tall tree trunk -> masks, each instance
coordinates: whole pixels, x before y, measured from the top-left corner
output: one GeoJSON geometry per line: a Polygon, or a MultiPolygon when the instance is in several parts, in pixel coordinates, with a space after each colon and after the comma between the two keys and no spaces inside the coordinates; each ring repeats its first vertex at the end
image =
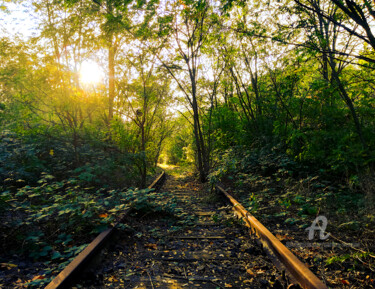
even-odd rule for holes
{"type": "Polygon", "coordinates": [[[194,72],[190,74],[192,89],[192,106],[193,110],[194,128],[194,133],[197,150],[198,166],[200,177],[200,182],[205,182],[207,177],[208,171],[208,164],[206,158],[205,144],[204,142],[203,135],[201,129],[199,117],[199,112],[198,105],[196,97],[196,85],[195,74],[194,72]]]}

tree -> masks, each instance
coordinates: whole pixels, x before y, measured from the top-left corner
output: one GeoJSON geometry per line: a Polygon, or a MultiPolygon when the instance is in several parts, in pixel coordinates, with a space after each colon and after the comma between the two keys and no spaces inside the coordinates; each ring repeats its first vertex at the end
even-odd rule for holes
{"type": "MultiPolygon", "coordinates": [[[[310,36],[306,46],[321,52],[322,73],[325,80],[329,81],[331,76],[331,82],[339,92],[350,111],[354,122],[357,133],[364,149],[367,149],[367,143],[364,137],[359,119],[353,102],[349,94],[347,89],[341,80],[340,75],[348,61],[348,57],[354,49],[356,43],[353,43],[352,39],[354,28],[349,33],[349,35],[345,43],[337,43],[344,33],[339,32],[340,24],[346,19],[338,13],[337,3],[335,1],[307,0],[304,5],[301,1],[296,0],[297,5],[302,9],[308,21],[309,32],[305,30],[305,33],[310,36]],[[337,54],[342,55],[341,58],[336,57],[337,54]],[[330,20],[335,19],[335,21],[330,20]]],[[[353,1],[346,1],[351,5],[353,5],[349,3],[353,1]]],[[[298,15],[303,17],[300,12],[298,15]]],[[[364,22],[362,24],[366,26],[364,22]]]]}
{"type": "Polygon", "coordinates": [[[161,60],[164,67],[176,82],[179,88],[185,97],[191,110],[191,115],[193,119],[193,130],[197,155],[197,165],[201,181],[205,182],[209,171],[210,165],[209,161],[210,157],[209,147],[204,135],[201,118],[202,114],[201,109],[201,93],[199,85],[199,81],[203,58],[202,53],[202,48],[208,43],[209,37],[215,23],[216,16],[211,7],[209,1],[201,1],[193,3],[184,0],[181,4],[177,3],[174,7],[172,39],[170,41],[169,46],[173,51],[169,50],[167,55],[177,55],[171,62],[165,58],[161,60]],[[188,82],[184,81],[188,78],[188,82]]]}
{"type": "MultiPolygon", "coordinates": [[[[342,29],[346,33],[360,40],[369,45],[375,50],[375,38],[370,27],[374,17],[373,6],[374,4],[366,0],[359,4],[351,0],[344,0],[346,1],[337,0],[331,1],[331,10],[322,9],[321,1],[309,1],[293,0],[296,4],[305,10],[313,13],[319,15],[320,18],[342,29]],[[334,17],[339,15],[339,19],[334,17]]],[[[368,62],[375,63],[375,60],[371,53],[370,54],[361,52],[361,54],[354,53],[350,55],[368,62]]],[[[342,53],[334,51],[331,52],[341,55],[342,53]]]]}
{"type": "Polygon", "coordinates": [[[142,186],[146,186],[146,180],[148,167],[156,165],[163,143],[171,129],[169,125],[165,124],[168,118],[167,107],[172,104],[169,89],[170,80],[162,74],[156,68],[156,55],[161,52],[155,50],[151,54],[148,46],[142,44],[138,46],[135,46],[124,53],[125,60],[123,64],[124,68],[123,81],[119,82],[119,86],[121,94],[119,97],[122,102],[121,112],[125,119],[130,119],[136,126],[139,146],[138,151],[143,154],[140,168],[140,172],[142,181],[142,186]]]}

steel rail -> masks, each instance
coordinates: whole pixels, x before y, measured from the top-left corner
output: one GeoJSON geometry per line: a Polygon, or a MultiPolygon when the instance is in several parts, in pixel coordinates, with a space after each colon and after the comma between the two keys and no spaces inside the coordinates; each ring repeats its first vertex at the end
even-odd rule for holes
{"type": "MultiPolygon", "coordinates": [[[[110,238],[113,234],[118,224],[122,222],[125,217],[130,213],[130,208],[121,215],[119,219],[113,227],[107,229],[101,233],[70,263],[44,288],[47,289],[56,289],[67,288],[71,282],[77,275],[99,251],[103,248],[105,244],[110,238]]],[[[163,183],[166,177],[164,170],[147,189],[159,189],[163,183]]]]}
{"type": "Polygon", "coordinates": [[[148,188],[149,189],[160,189],[160,188],[164,181],[166,177],[166,174],[164,170],[154,181],[148,188]]]}
{"type": "Polygon", "coordinates": [[[304,263],[303,263],[286,247],[265,227],[252,215],[237,201],[227,192],[221,186],[216,186],[217,190],[226,196],[233,205],[233,207],[237,214],[241,217],[248,227],[250,227],[252,233],[256,234],[266,251],[271,254],[271,259],[277,258],[277,260],[272,260],[279,263],[275,266],[284,268],[295,281],[297,281],[302,288],[311,289],[328,289],[328,287],[311,272],[304,263]]]}

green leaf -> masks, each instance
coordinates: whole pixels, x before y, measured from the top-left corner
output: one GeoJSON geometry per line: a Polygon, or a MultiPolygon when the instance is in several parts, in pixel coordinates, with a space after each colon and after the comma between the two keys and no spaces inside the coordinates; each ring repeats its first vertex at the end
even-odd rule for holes
{"type": "Polygon", "coordinates": [[[54,251],[51,258],[52,260],[57,259],[62,257],[61,253],[57,251],[54,251]]]}

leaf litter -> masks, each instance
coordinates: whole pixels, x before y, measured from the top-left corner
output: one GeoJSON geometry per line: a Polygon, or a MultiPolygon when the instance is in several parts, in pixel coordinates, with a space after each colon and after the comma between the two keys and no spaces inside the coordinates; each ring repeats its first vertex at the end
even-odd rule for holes
{"type": "Polygon", "coordinates": [[[287,288],[291,283],[285,275],[277,270],[261,249],[246,227],[242,226],[238,220],[234,218],[231,208],[210,193],[190,176],[179,178],[170,176],[162,190],[168,191],[175,196],[177,214],[166,214],[162,212],[136,212],[125,221],[133,228],[133,232],[121,232],[117,242],[105,250],[100,265],[92,266],[75,286],[79,288],[248,288],[287,288]]]}

